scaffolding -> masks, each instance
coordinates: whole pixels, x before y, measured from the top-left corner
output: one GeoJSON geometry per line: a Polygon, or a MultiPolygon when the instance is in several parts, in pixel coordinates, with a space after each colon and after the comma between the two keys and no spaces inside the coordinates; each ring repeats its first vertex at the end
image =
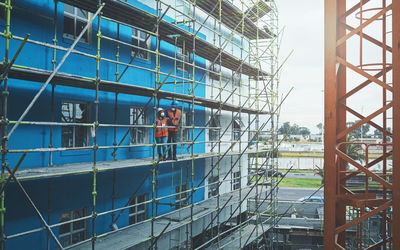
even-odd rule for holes
{"type": "Polygon", "coordinates": [[[155,11],[151,13],[123,0],[54,0],[54,36],[51,44],[12,34],[12,10],[19,1],[6,0],[0,4],[6,11],[6,30],[0,33],[5,42],[5,57],[0,66],[2,85],[1,126],[2,150],[0,227],[1,249],[5,249],[6,241],[41,231],[46,231],[48,248],[53,244],[62,249],[125,249],[130,247],[165,248],[160,242],[169,234],[169,248],[204,249],[254,246],[258,249],[266,248],[274,249],[273,240],[266,240],[267,235],[273,235],[277,223],[276,216],[277,177],[268,177],[267,170],[260,174],[263,169],[277,169],[276,151],[278,144],[276,136],[280,107],[284,99],[278,96],[279,72],[282,66],[278,64],[279,37],[277,8],[274,1],[252,0],[212,0],[208,1],[180,0],[155,0],[148,3],[155,11]],[[22,181],[45,179],[51,192],[53,177],[92,174],[92,203],[90,215],[58,223],[46,219],[24,188],[22,181]],[[164,143],[169,148],[175,145],[183,152],[176,160],[161,161],[156,152],[157,143],[153,134],[152,143],[136,144],[124,144],[132,128],[155,128],[156,114],[161,100],[178,100],[182,102],[181,110],[190,110],[180,131],[180,143],[164,143]],[[132,197],[138,192],[147,179],[151,179],[151,199],[131,206],[131,199],[122,207],[116,207],[114,187],[111,198],[112,210],[101,211],[96,207],[97,193],[97,173],[107,171],[113,171],[113,188],[116,181],[115,174],[118,170],[139,167],[147,166],[147,174],[132,197]],[[95,113],[93,122],[75,123],[56,122],[54,106],[55,89],[58,85],[91,90],[95,93],[94,103],[95,113]],[[6,187],[13,181],[23,193],[44,226],[10,235],[6,235],[5,207],[6,187]],[[92,13],[85,26],[69,48],[58,45],[57,18],[58,7],[62,2],[92,13]],[[8,112],[14,112],[7,106],[8,88],[13,79],[44,83],[18,120],[9,120],[8,112]],[[7,147],[15,131],[22,126],[44,126],[51,131],[47,147],[16,149],[7,147]],[[81,127],[92,130],[93,145],[74,147],[55,147],[53,139],[54,127],[81,127]],[[161,197],[158,192],[160,164],[167,164],[173,172],[178,162],[186,164],[187,176],[181,175],[189,186],[186,190],[174,190],[174,179],[171,180],[171,194],[161,197]],[[62,245],[52,229],[66,224],[90,219],[92,234],[88,239],[66,247],[62,245]],[[148,101],[131,125],[118,124],[118,94],[147,97],[148,101]],[[23,57],[23,48],[26,43],[51,50],[52,70],[14,64],[17,57],[23,57]],[[93,77],[61,72],[61,67],[70,55],[94,59],[96,67],[93,77]],[[26,116],[43,92],[51,86],[51,121],[26,121],[26,116]],[[151,216],[144,221],[119,229],[116,224],[124,210],[142,205],[151,205],[151,216]],[[94,161],[53,166],[54,152],[92,150],[94,161]],[[119,40],[120,27],[134,28],[146,34],[144,42],[155,40],[155,48],[145,48],[119,40]],[[113,123],[101,123],[99,119],[99,97],[104,91],[115,95],[113,123]],[[122,77],[132,68],[154,74],[154,87],[142,87],[122,77]],[[92,55],[76,46],[93,22],[97,22],[96,53],[92,55]],[[152,147],[152,158],[118,160],[118,149],[152,147]],[[38,168],[20,168],[26,155],[43,152],[49,153],[48,167],[38,168]],[[193,184],[197,159],[207,159],[211,163],[199,185],[193,184]],[[98,145],[98,133],[103,128],[113,128],[113,145],[98,145]],[[99,217],[111,215],[110,230],[100,235],[96,235],[96,222],[99,217]],[[202,106],[210,115],[203,126],[195,126],[195,107],[202,106]],[[142,67],[134,63],[140,52],[148,53],[155,62],[154,67],[142,67]],[[115,80],[101,78],[101,63],[107,63],[115,66],[115,80]],[[216,187],[216,194],[200,202],[194,202],[194,193],[207,191],[211,186],[216,187]],[[115,38],[102,33],[103,22],[112,22],[119,28],[115,38]],[[102,54],[104,40],[114,45],[116,53],[114,59],[102,54]],[[154,124],[138,124],[146,109],[154,111],[154,124]],[[225,193],[221,191],[221,186],[227,184],[233,187],[238,180],[246,180],[246,185],[225,193]],[[120,56],[123,45],[135,50],[129,61],[123,61],[120,56]],[[165,214],[159,214],[159,204],[179,205],[180,208],[165,214]],[[231,120],[225,127],[212,122],[225,113],[231,115],[231,120]],[[112,150],[113,161],[99,162],[99,155],[106,150],[112,150]],[[246,212],[244,206],[251,197],[255,203],[251,216],[241,216],[246,212]],[[161,41],[174,46],[175,52],[173,56],[162,52],[161,41]],[[22,155],[14,167],[8,165],[7,158],[9,154],[22,155]],[[15,45],[18,41],[21,45],[11,61],[10,44],[15,45]],[[173,70],[163,68],[161,60],[173,60],[173,70]],[[217,134],[216,139],[200,141],[199,137],[210,133],[217,134]],[[200,144],[208,147],[205,153],[195,153],[194,147],[200,144]],[[210,97],[199,97],[196,91],[200,85],[210,97]],[[182,196],[188,196],[188,204],[174,204],[182,196]],[[208,60],[205,66],[196,64],[198,57],[208,60]],[[222,171],[222,162],[231,162],[227,172],[222,171]],[[122,138],[118,138],[116,130],[127,130],[122,138]],[[206,180],[216,174],[217,178],[211,183],[206,180]],[[234,175],[233,170],[238,166],[239,176],[234,175]],[[173,91],[166,90],[166,85],[173,85],[173,91]],[[178,237],[172,237],[173,232],[179,230],[178,237]],[[202,32],[209,34],[206,39],[201,37],[202,32]],[[199,225],[200,218],[204,218],[204,225],[199,225]],[[234,237],[234,241],[227,240],[227,235],[234,237]],[[268,220],[263,219],[262,214],[268,214],[268,220]],[[247,124],[239,123],[247,118],[247,124]],[[62,59],[57,61],[61,53],[62,59]]]}

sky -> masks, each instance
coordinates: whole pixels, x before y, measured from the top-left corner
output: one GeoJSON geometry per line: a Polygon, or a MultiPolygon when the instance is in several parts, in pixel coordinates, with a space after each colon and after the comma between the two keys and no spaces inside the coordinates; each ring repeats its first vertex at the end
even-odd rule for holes
{"type": "MultiPolygon", "coordinates": [[[[280,91],[284,96],[293,86],[293,90],[283,105],[280,115],[280,124],[288,121],[308,128],[314,133],[318,133],[317,124],[323,122],[324,72],[324,0],[276,0],[278,7],[280,28],[284,29],[279,56],[282,63],[292,50],[294,52],[283,67],[280,80],[280,91]]],[[[364,66],[368,74],[375,75],[380,67],[375,65],[383,63],[383,50],[365,39],[362,40],[362,56],[360,56],[360,37],[355,35],[346,41],[347,51],[347,61],[355,66],[373,64],[373,67],[364,66]]],[[[383,88],[373,82],[346,100],[346,105],[364,116],[371,114],[382,107],[383,88]]],[[[374,21],[363,29],[364,33],[382,42],[382,21],[374,21]]],[[[347,92],[367,79],[347,67],[347,92]]],[[[380,3],[372,1],[363,6],[364,10],[373,10],[364,13],[364,18],[372,17],[382,7],[380,3]]],[[[389,13],[386,25],[386,33],[387,45],[391,46],[392,34],[391,13],[389,13]]],[[[356,18],[358,14],[356,12],[349,16],[347,23],[353,27],[360,26],[360,20],[356,18]]],[[[346,118],[349,123],[360,119],[347,112],[346,118]]],[[[371,121],[381,125],[383,120],[381,114],[371,121]]],[[[386,76],[389,85],[392,81],[392,75],[389,71],[386,76]]],[[[386,52],[387,61],[389,64],[392,60],[390,52],[386,52]]],[[[389,108],[387,124],[391,128],[390,112],[389,108]]],[[[387,101],[392,99],[390,91],[387,91],[387,101]]],[[[370,129],[371,134],[374,129],[370,129]]]]}
{"type": "Polygon", "coordinates": [[[323,98],[324,74],[324,5],[322,0],[276,0],[278,7],[280,28],[284,28],[279,57],[281,62],[293,51],[293,53],[282,68],[280,80],[280,93],[284,95],[293,87],[293,89],[291,93],[284,103],[280,115],[280,123],[287,122],[295,123],[301,126],[307,127],[314,133],[318,132],[316,125],[322,122],[323,118],[323,98]]]}

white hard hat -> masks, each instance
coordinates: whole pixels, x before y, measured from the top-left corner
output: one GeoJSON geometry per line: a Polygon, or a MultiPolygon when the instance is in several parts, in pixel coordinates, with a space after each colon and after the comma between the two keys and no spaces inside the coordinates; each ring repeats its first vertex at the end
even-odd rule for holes
{"type": "Polygon", "coordinates": [[[157,112],[165,111],[163,109],[163,107],[162,109],[161,107],[157,109],[157,112]]]}

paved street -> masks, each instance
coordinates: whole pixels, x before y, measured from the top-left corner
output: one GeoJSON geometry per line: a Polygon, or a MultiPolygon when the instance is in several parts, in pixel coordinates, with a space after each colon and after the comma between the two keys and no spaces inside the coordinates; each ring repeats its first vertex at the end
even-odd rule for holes
{"type": "Polygon", "coordinates": [[[318,175],[314,175],[314,173],[291,173],[289,172],[286,176],[286,178],[299,178],[316,179],[321,179],[321,176],[318,175]]]}
{"type": "Polygon", "coordinates": [[[281,200],[297,200],[303,197],[310,196],[312,193],[313,195],[311,196],[318,196],[323,197],[323,187],[314,194],[313,193],[318,189],[310,188],[296,188],[284,187],[280,187],[278,193],[278,199],[281,200]]]}

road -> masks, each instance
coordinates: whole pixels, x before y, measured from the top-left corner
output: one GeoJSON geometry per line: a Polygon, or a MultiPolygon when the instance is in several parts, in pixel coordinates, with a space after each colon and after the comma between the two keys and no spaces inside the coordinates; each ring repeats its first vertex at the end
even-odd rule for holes
{"type": "Polygon", "coordinates": [[[312,193],[313,195],[311,196],[318,196],[323,197],[323,187],[314,194],[313,193],[318,189],[310,188],[297,188],[283,187],[279,187],[278,195],[278,199],[281,200],[297,200],[303,197],[310,196],[312,193]]]}
{"type": "Polygon", "coordinates": [[[321,179],[321,176],[313,174],[314,173],[289,173],[291,172],[287,173],[286,177],[284,178],[299,178],[316,179],[321,179]]]}

